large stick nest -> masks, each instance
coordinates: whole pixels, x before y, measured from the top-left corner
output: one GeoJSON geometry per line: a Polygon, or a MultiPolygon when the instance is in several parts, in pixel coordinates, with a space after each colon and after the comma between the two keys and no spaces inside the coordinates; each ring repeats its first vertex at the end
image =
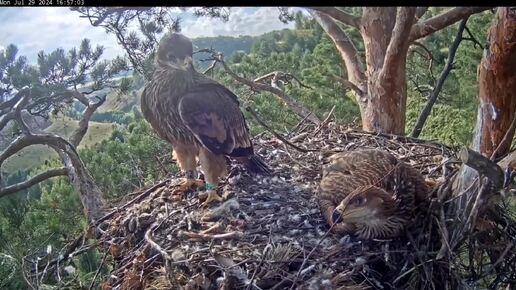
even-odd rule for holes
{"type": "Polygon", "coordinates": [[[258,152],[275,172],[270,176],[252,176],[244,169],[234,165],[221,188],[228,199],[222,204],[205,210],[199,206],[198,192],[191,192],[181,197],[171,195],[171,191],[182,180],[179,175],[130,196],[132,202],[122,202],[115,213],[98,228],[105,228],[98,240],[101,249],[113,256],[114,268],[104,280],[102,289],[225,289],[448,289],[484,287],[498,287],[516,282],[516,260],[514,248],[516,237],[514,219],[500,206],[477,216],[475,226],[468,231],[465,218],[458,213],[451,191],[452,182],[460,166],[453,149],[440,144],[402,137],[364,133],[330,123],[323,127],[315,128],[307,126],[290,134],[290,142],[300,147],[296,149],[273,137],[262,136],[254,141],[258,152]],[[421,212],[401,237],[387,240],[362,241],[352,236],[337,236],[328,232],[329,226],[324,222],[314,196],[320,178],[321,167],[332,153],[365,148],[381,148],[419,169],[429,182],[436,184],[429,207],[421,212]],[[492,211],[497,213],[495,219],[485,219],[492,211]]]}

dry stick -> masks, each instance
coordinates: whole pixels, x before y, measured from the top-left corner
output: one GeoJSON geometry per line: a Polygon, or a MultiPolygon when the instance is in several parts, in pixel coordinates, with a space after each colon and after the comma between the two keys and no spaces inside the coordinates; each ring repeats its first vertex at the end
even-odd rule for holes
{"type": "Polygon", "coordinates": [[[305,122],[308,118],[308,117],[312,115],[312,112],[309,113],[309,114],[302,119],[299,123],[295,125],[291,131],[287,136],[290,137],[290,135],[296,132],[305,122]]]}
{"type": "Polygon", "coordinates": [[[151,233],[162,223],[155,222],[146,232],[144,237],[148,244],[156,250],[167,260],[171,260],[171,258],[169,254],[158,244],[152,240],[151,233]]]}
{"type": "Polygon", "coordinates": [[[140,201],[155,190],[156,189],[162,186],[168,182],[168,180],[165,180],[157,184],[146,190],[142,193],[127,203],[120,207],[115,208],[114,210],[97,220],[93,226],[97,226],[104,221],[110,218],[115,214],[125,209],[131,205],[140,201]]]}
{"type": "Polygon", "coordinates": [[[319,125],[312,134],[312,136],[314,136],[328,124],[332,118],[334,110],[335,110],[336,106],[335,104],[331,109],[327,116],[319,125]]]}
{"type": "Polygon", "coordinates": [[[453,43],[449,49],[446,65],[441,73],[438,81],[431,94],[414,127],[410,135],[413,137],[417,137],[419,136],[426,121],[428,117],[431,112],[432,108],[435,103],[444,84],[444,83],[453,67],[453,61],[455,57],[456,52],[462,40],[462,35],[466,25],[468,18],[464,18],[460,23],[458,31],[453,43]]]}
{"type": "Polygon", "coordinates": [[[295,286],[298,279],[302,272],[305,265],[310,257],[315,251],[318,247],[324,240],[328,235],[331,231],[335,225],[336,224],[332,224],[328,230],[321,238],[318,242],[312,249],[304,259],[292,283],[290,290],[294,289],[295,286]]]}
{"type": "Polygon", "coordinates": [[[88,289],[90,290],[94,288],[93,287],[98,276],[103,265],[104,264],[107,257],[108,252],[106,251],[104,255],[103,256],[101,263],[99,266],[98,270],[96,272],[90,285],[88,289]]]}
{"type": "Polygon", "coordinates": [[[278,133],[276,132],[261,120],[255,112],[250,107],[246,107],[246,111],[247,111],[254,117],[256,121],[274,135],[274,136],[295,149],[299,151],[304,153],[309,152],[315,152],[320,150],[307,149],[304,149],[293,144],[287,140],[282,136],[278,133]]]}

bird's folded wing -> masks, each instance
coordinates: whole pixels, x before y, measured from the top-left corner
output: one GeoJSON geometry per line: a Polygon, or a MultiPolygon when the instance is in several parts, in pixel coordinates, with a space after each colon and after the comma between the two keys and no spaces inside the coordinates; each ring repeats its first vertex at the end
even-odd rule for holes
{"type": "Polygon", "coordinates": [[[179,113],[181,118],[185,124],[193,133],[200,142],[214,154],[223,154],[235,157],[239,157],[248,156],[253,154],[252,144],[249,135],[248,128],[243,115],[239,107],[238,99],[230,90],[219,84],[203,84],[197,86],[189,91],[182,97],[179,103],[179,113]]]}

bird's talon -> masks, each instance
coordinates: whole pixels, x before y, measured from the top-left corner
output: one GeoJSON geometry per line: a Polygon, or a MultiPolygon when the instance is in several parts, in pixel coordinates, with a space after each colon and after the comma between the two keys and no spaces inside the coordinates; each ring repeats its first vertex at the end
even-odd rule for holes
{"type": "Polygon", "coordinates": [[[224,199],[215,192],[217,191],[210,191],[207,193],[208,195],[206,199],[201,205],[202,207],[206,207],[211,203],[215,201],[222,202],[224,199]]]}
{"type": "Polygon", "coordinates": [[[184,194],[187,190],[199,188],[204,186],[204,181],[199,179],[187,179],[182,183],[177,186],[172,192],[172,195],[184,194]]]}

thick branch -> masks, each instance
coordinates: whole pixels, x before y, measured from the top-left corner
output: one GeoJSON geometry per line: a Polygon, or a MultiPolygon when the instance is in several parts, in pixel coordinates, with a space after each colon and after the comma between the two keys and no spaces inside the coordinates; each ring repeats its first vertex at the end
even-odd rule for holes
{"type": "Polygon", "coordinates": [[[85,210],[86,215],[89,220],[94,220],[102,216],[103,212],[104,201],[100,190],[94,182],[90,174],[81,160],[75,148],[70,142],[55,134],[46,133],[44,134],[37,134],[21,136],[16,139],[0,154],[0,166],[8,158],[25,147],[36,144],[46,145],[51,147],[58,153],[67,169],[69,177],[77,190],[80,194],[81,200],[85,210]]]}
{"type": "Polygon", "coordinates": [[[31,187],[41,182],[54,177],[60,176],[64,176],[68,174],[68,169],[64,168],[58,168],[49,170],[39,174],[25,181],[5,187],[5,188],[0,189],[0,198],[26,189],[31,187]]]}
{"type": "Polygon", "coordinates": [[[29,89],[26,87],[25,87],[22,89],[12,98],[11,99],[4,102],[0,103],[0,111],[10,108],[14,107],[14,105],[20,101],[20,99],[28,93],[29,89]]]}
{"type": "Polygon", "coordinates": [[[396,17],[396,21],[390,41],[387,47],[386,53],[382,69],[382,73],[385,78],[395,74],[398,67],[397,63],[400,63],[400,58],[406,57],[406,52],[409,43],[406,35],[408,35],[412,26],[416,9],[415,7],[403,7],[398,9],[396,17]]]}
{"type": "Polygon", "coordinates": [[[89,124],[89,122],[92,116],[99,107],[105,102],[106,98],[106,96],[102,96],[98,102],[94,103],[89,102],[86,109],[83,112],[82,118],[79,122],[79,127],[75,130],[70,139],[70,142],[76,147],[78,147],[84,136],[87,132],[89,124]]]}
{"type": "Polygon", "coordinates": [[[435,85],[429,98],[416,123],[411,134],[412,137],[418,138],[426,121],[431,112],[432,108],[436,101],[447,77],[452,69],[455,55],[458,48],[462,39],[462,35],[466,25],[468,18],[461,20],[457,34],[449,50],[446,64],[441,73],[436,85],[435,85]]]}
{"type": "Polygon", "coordinates": [[[359,28],[360,20],[360,18],[334,7],[306,7],[312,10],[321,12],[344,24],[357,28],[359,28]]]}
{"type": "Polygon", "coordinates": [[[4,115],[0,118],[0,131],[2,131],[9,122],[15,119],[15,113],[16,112],[12,111],[4,115]]]}
{"type": "Polygon", "coordinates": [[[481,174],[485,176],[492,182],[493,186],[493,190],[497,190],[501,189],[504,182],[504,174],[502,169],[495,163],[488,158],[468,148],[464,147],[459,153],[459,156],[462,162],[468,166],[474,169],[481,174]]]}
{"type": "Polygon", "coordinates": [[[27,135],[31,134],[30,130],[28,126],[23,119],[22,113],[21,113],[24,108],[27,104],[30,98],[30,90],[26,90],[23,94],[23,97],[18,101],[14,107],[14,116],[18,123],[20,127],[22,132],[27,135]]]}
{"type": "Polygon", "coordinates": [[[328,16],[326,14],[315,11],[310,11],[311,14],[321,26],[334,42],[341,55],[346,67],[349,81],[361,88],[364,92],[366,90],[361,86],[365,85],[365,78],[363,64],[355,47],[349,38],[343,30],[328,16]]]}
{"type": "Polygon", "coordinates": [[[411,42],[418,39],[426,36],[442,29],[457,22],[458,21],[473,14],[479,13],[486,10],[493,8],[491,7],[457,7],[446,11],[438,15],[416,24],[412,27],[409,38],[411,42]]]}

